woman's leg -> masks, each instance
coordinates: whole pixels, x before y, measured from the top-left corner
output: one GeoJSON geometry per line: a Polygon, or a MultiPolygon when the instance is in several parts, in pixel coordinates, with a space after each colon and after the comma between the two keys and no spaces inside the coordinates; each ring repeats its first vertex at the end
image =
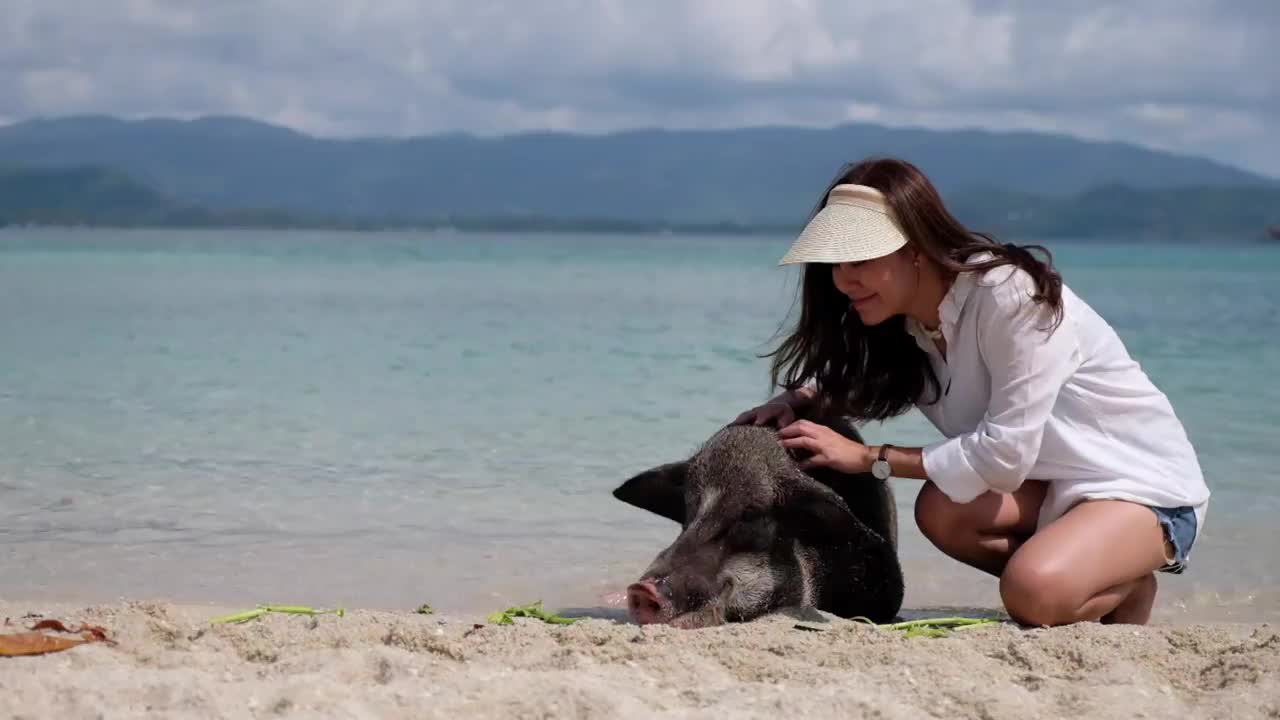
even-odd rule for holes
{"type": "Polygon", "coordinates": [[[967,504],[955,503],[931,482],[926,481],[918,494],[915,505],[915,519],[922,533],[937,547],[948,556],[998,577],[1003,573],[1006,564],[1015,552],[1035,531],[1047,484],[1041,481],[1027,481],[1013,494],[987,492],[967,504]]]}
{"type": "Polygon", "coordinates": [[[1000,590],[1007,611],[1018,621],[1028,625],[1051,626],[1089,620],[1135,623],[1147,622],[1156,591],[1154,572],[1166,562],[1164,533],[1153,511],[1139,504],[1115,500],[1084,501],[1028,539],[1013,554],[1001,575],[1000,590]]]}

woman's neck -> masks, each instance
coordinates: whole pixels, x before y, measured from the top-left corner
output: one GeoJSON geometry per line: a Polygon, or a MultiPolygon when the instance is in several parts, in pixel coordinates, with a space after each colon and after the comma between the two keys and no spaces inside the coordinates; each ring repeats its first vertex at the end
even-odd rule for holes
{"type": "Polygon", "coordinates": [[[922,258],[919,270],[919,283],[913,305],[906,314],[928,329],[937,329],[940,324],[940,306],[953,281],[943,275],[934,263],[922,258]]]}

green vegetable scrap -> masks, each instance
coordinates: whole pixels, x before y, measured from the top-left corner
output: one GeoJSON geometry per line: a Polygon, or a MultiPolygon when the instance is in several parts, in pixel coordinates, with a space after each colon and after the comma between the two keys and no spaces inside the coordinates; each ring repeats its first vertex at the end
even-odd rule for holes
{"type": "Polygon", "coordinates": [[[491,624],[509,625],[514,623],[514,618],[521,617],[529,617],[539,619],[547,623],[568,625],[575,623],[575,619],[557,615],[543,609],[541,600],[527,605],[513,607],[489,615],[487,619],[491,624]]]}
{"type": "Polygon", "coordinates": [[[234,623],[238,624],[250,621],[272,612],[288,614],[309,615],[335,614],[341,617],[345,615],[345,611],[341,608],[327,610],[314,608],[306,606],[258,605],[256,608],[211,620],[210,622],[217,624],[234,623]]]}
{"type": "Polygon", "coordinates": [[[999,624],[1000,620],[988,618],[966,618],[960,617],[938,618],[929,618],[882,625],[878,625],[865,618],[854,618],[868,623],[878,628],[903,631],[906,637],[946,637],[952,632],[988,625],[999,624]]]}

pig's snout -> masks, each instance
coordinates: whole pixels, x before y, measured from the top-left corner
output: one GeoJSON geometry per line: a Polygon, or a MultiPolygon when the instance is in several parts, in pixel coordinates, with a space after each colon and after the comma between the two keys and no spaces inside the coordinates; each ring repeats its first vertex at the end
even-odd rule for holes
{"type": "Polygon", "coordinates": [[[628,587],[627,591],[628,609],[629,613],[634,620],[641,625],[648,624],[661,623],[669,621],[672,613],[672,604],[670,600],[653,580],[645,579],[628,587]]]}

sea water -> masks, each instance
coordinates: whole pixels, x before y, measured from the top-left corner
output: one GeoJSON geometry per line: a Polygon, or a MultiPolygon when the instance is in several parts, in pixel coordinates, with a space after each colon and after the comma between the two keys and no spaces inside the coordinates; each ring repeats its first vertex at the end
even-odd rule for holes
{"type": "MultiPolygon", "coordinates": [[[[777,267],[786,237],[649,235],[30,230],[0,230],[0,594],[7,598],[107,601],[122,597],[248,605],[265,602],[481,611],[538,599],[560,605],[595,606],[601,593],[623,588],[676,533],[676,525],[613,500],[609,492],[626,477],[661,462],[681,459],[717,428],[768,395],[766,352],[794,308],[798,271],[777,267]]],[[[1158,615],[1219,619],[1280,617],[1277,446],[1280,417],[1280,247],[1240,243],[1047,242],[1069,285],[1115,327],[1136,359],[1171,399],[1199,454],[1214,497],[1188,573],[1163,577],[1158,615]]],[[[949,560],[922,538],[911,517],[918,481],[896,480],[909,608],[999,603],[994,580],[949,560]]],[[[924,444],[940,437],[917,412],[863,429],[870,443],[924,444]]]]}

